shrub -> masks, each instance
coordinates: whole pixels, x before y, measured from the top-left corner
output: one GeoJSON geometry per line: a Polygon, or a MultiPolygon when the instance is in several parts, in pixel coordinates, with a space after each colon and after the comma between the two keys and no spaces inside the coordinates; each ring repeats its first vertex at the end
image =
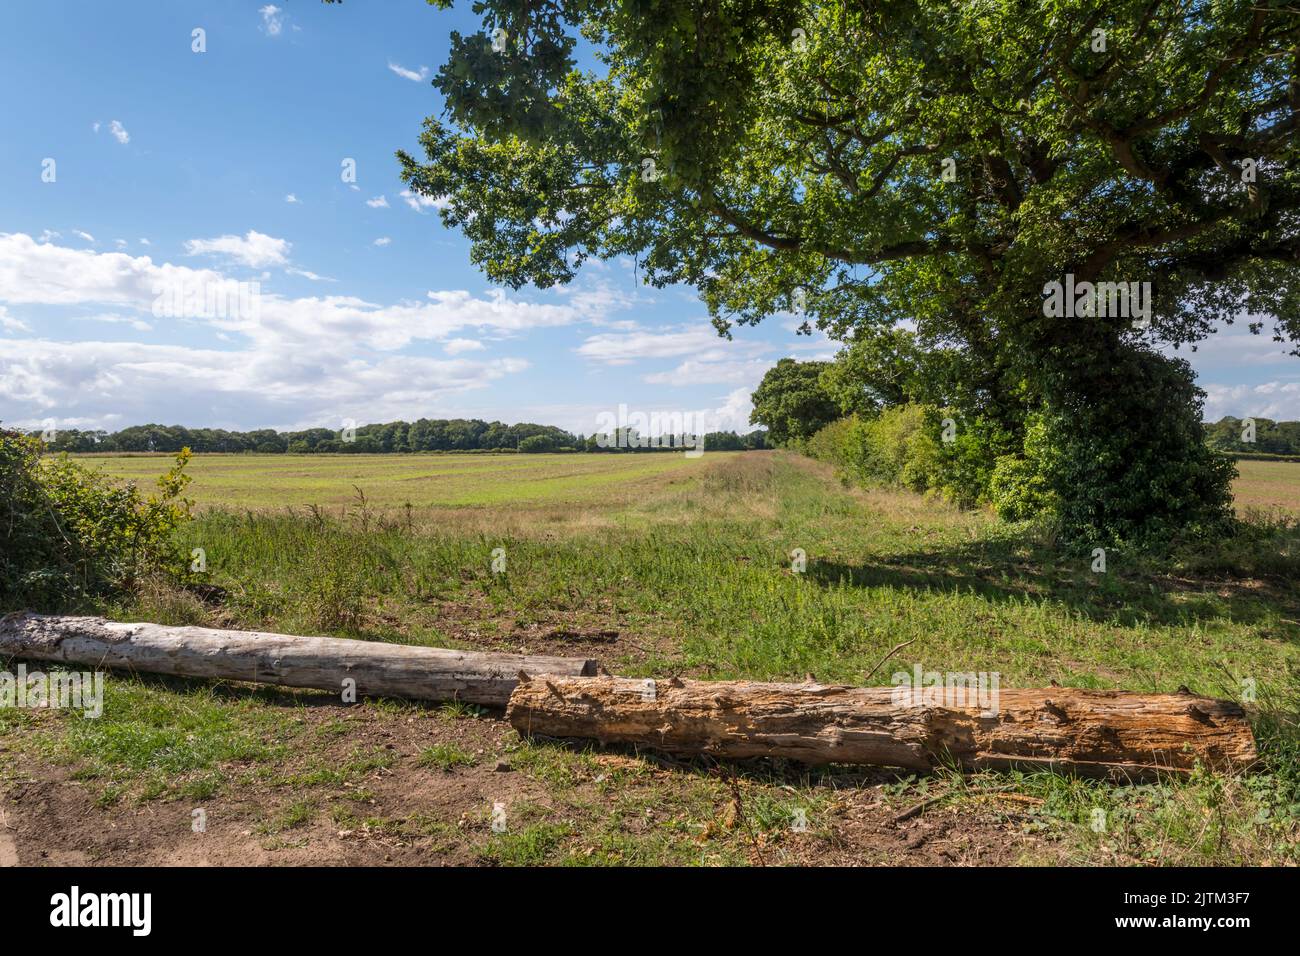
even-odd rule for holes
{"type": "Polygon", "coordinates": [[[827,424],[815,433],[803,446],[804,453],[818,460],[826,462],[842,469],[847,469],[850,464],[850,452],[854,429],[858,427],[858,420],[856,416],[849,416],[827,424]]]}
{"type": "Polygon", "coordinates": [[[131,589],[148,570],[183,568],[183,559],[175,547],[173,531],[190,516],[192,503],[182,495],[190,479],[183,471],[191,452],[183,448],[172,469],[158,479],[158,491],[145,498],[133,484],[123,484],[77,465],[65,457],[43,462],[40,440],[0,429],[0,600],[6,608],[21,605],[64,605],[81,597],[131,589]]]}
{"type": "Polygon", "coordinates": [[[989,481],[989,499],[1000,517],[1009,522],[1035,518],[1051,524],[1058,517],[1060,503],[1049,482],[1051,447],[1049,443],[1047,423],[1041,414],[1034,414],[1027,419],[1023,453],[1001,455],[997,459],[989,481]]]}
{"type": "Polygon", "coordinates": [[[1023,456],[1056,503],[1057,521],[1062,538],[1088,547],[1115,541],[1147,545],[1231,532],[1231,481],[1237,476],[1233,461],[1205,445],[1201,417],[1203,393],[1195,386],[1185,363],[1133,349],[1114,356],[1109,374],[1131,385],[1109,390],[1099,387],[1084,400],[1063,390],[1048,398],[1037,415],[1042,429],[1025,442],[1023,456]]]}
{"type": "Polygon", "coordinates": [[[519,443],[518,448],[519,452],[528,453],[548,453],[556,450],[556,444],[552,436],[541,434],[536,434],[522,439],[519,443]]]}
{"type": "Polygon", "coordinates": [[[990,482],[1000,453],[1013,445],[1013,438],[983,419],[963,420],[953,411],[923,404],[911,403],[889,407],[870,417],[851,416],[826,426],[802,446],[806,454],[835,464],[845,476],[860,483],[902,487],[919,492],[935,494],[967,508],[988,500],[990,482]],[[945,420],[952,419],[952,440],[944,442],[945,420]]]}

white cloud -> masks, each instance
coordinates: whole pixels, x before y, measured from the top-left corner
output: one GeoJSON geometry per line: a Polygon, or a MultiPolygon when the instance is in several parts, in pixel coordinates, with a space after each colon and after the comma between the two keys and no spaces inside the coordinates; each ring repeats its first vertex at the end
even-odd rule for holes
{"type": "Polygon", "coordinates": [[[166,264],[154,264],[149,257],[134,257],[126,253],[75,249],[50,243],[38,243],[27,234],[0,234],[0,302],[61,305],[84,304],[128,305],[148,311],[153,301],[155,284],[185,281],[196,283],[223,280],[222,274],[209,270],[198,270],[166,264]]]}
{"type": "Polygon", "coordinates": [[[429,76],[429,70],[427,66],[421,66],[418,71],[412,70],[404,67],[389,59],[388,67],[392,72],[401,77],[408,80],[419,82],[426,80],[429,76]]]}
{"type": "Polygon", "coordinates": [[[448,397],[485,386],[528,367],[522,359],[479,361],[402,356],[348,359],[341,366],[335,356],[297,353],[284,355],[127,342],[57,342],[30,338],[0,355],[0,400],[18,425],[36,425],[54,413],[61,422],[81,421],[84,427],[120,427],[120,423],[166,419],[187,422],[230,421],[234,427],[275,427],[336,426],[348,418],[363,422],[434,415],[448,397]]]}
{"type": "Polygon", "coordinates": [[[392,241],[390,237],[379,237],[374,240],[373,245],[382,247],[389,245],[392,241]]]}
{"type": "Polygon", "coordinates": [[[1203,418],[1208,421],[1216,421],[1227,415],[1240,418],[1249,417],[1294,421],[1300,419],[1300,382],[1269,381],[1252,385],[1231,385],[1212,383],[1200,385],[1207,393],[1203,418]]]}
{"type": "Polygon", "coordinates": [[[188,240],[185,244],[186,253],[191,256],[202,255],[223,256],[251,268],[261,268],[269,266],[282,266],[288,263],[287,257],[291,244],[287,241],[250,230],[244,237],[225,235],[211,239],[188,240]]]}
{"type": "Polygon", "coordinates": [[[438,416],[450,395],[483,387],[528,368],[524,358],[472,359],[459,356],[475,338],[497,338],[588,321],[594,316],[577,305],[516,300],[500,290],[482,297],[463,290],[429,291],[423,300],[381,304],[342,294],[293,298],[262,292],[255,313],[174,319],[151,315],[159,287],[229,281],[223,272],[154,262],[150,257],[42,244],[26,234],[0,234],[0,304],[91,305],[103,310],[88,319],[144,330],[144,325],[189,325],[192,335],[209,336],[215,347],[141,342],[54,341],[37,318],[22,324],[5,312],[5,328],[28,337],[7,336],[0,357],[0,401],[8,421],[85,418],[100,423],[157,420],[161,417],[195,424],[225,422],[231,427],[289,426],[326,422],[346,417],[369,421],[438,416]],[[447,347],[446,359],[401,353],[403,349],[426,341],[447,347]]]}
{"type": "Polygon", "coordinates": [[[150,240],[146,238],[142,238],[138,240],[141,245],[146,246],[150,246],[151,244],[150,240]]]}
{"type": "Polygon", "coordinates": [[[110,131],[114,137],[120,144],[125,145],[129,143],[130,139],[130,135],[120,121],[115,119],[110,122],[109,127],[110,131]]]}
{"type": "Polygon", "coordinates": [[[652,330],[638,328],[630,331],[603,333],[587,338],[577,350],[578,354],[590,359],[609,364],[622,365],[638,360],[690,356],[697,361],[713,361],[736,358],[767,350],[768,346],[755,342],[729,341],[720,337],[710,325],[672,327],[652,330]]]}
{"type": "Polygon", "coordinates": [[[287,274],[299,276],[314,281],[336,282],[337,280],[333,278],[322,276],[310,271],[296,268],[289,268],[285,270],[287,274]]]}
{"type": "Polygon", "coordinates": [[[125,239],[118,238],[114,240],[114,244],[116,248],[120,249],[124,249],[128,244],[125,239]]]}
{"type": "Polygon", "coordinates": [[[697,385],[748,383],[756,384],[774,363],[766,359],[754,359],[735,361],[701,361],[689,359],[671,370],[644,375],[643,380],[648,383],[681,387],[697,385]]]}
{"type": "Polygon", "coordinates": [[[712,421],[716,423],[715,431],[732,431],[744,434],[758,427],[750,423],[749,418],[753,408],[751,398],[753,388],[746,386],[734,390],[727,395],[723,404],[712,410],[712,421]]]}
{"type": "Polygon", "coordinates": [[[443,209],[448,205],[449,201],[448,197],[430,197],[415,193],[409,189],[405,189],[399,195],[411,209],[422,213],[425,209],[432,208],[443,209]]]}
{"type": "Polygon", "coordinates": [[[285,197],[284,202],[291,204],[301,204],[301,202],[294,193],[288,193],[285,197]]]}
{"type": "Polygon", "coordinates": [[[366,205],[373,208],[389,208],[389,203],[384,195],[381,195],[366,201],[366,205]]]}
{"type": "Polygon", "coordinates": [[[96,241],[92,235],[84,231],[74,229],[73,234],[77,237],[85,241],[92,243],[96,241]]]}
{"type": "MultiPolygon", "coordinates": [[[[381,305],[348,295],[290,299],[263,292],[260,297],[260,313],[256,319],[203,319],[223,331],[238,331],[253,340],[291,348],[331,338],[344,350],[355,345],[383,350],[398,349],[418,340],[442,340],[466,329],[516,333],[538,328],[562,326],[588,320],[590,313],[575,305],[528,302],[508,297],[501,289],[479,298],[464,290],[428,291],[424,300],[381,305]]],[[[228,281],[224,274],[214,269],[194,269],[115,252],[102,253],[39,243],[26,234],[0,234],[0,303],[97,304],[132,307],[147,313],[151,310],[158,285],[198,285],[228,281]]]]}
{"type": "Polygon", "coordinates": [[[0,329],[9,332],[26,332],[30,331],[30,326],[26,323],[8,314],[8,309],[4,306],[0,305],[0,329]]]}
{"type": "Polygon", "coordinates": [[[114,313],[103,313],[101,314],[77,317],[85,321],[92,321],[111,324],[125,324],[137,331],[150,331],[154,328],[152,324],[141,319],[114,313]]]}
{"type": "Polygon", "coordinates": [[[479,340],[463,338],[453,338],[446,341],[443,346],[445,352],[450,355],[455,355],[473,351],[480,351],[485,349],[485,345],[479,340]]]}
{"type": "Polygon", "coordinates": [[[269,4],[259,8],[263,23],[260,29],[269,36],[277,37],[282,33],[285,17],[282,9],[274,5],[269,4]]]}
{"type": "Polygon", "coordinates": [[[43,243],[48,242],[53,239],[60,238],[61,236],[60,232],[45,229],[38,238],[37,241],[43,243]]]}

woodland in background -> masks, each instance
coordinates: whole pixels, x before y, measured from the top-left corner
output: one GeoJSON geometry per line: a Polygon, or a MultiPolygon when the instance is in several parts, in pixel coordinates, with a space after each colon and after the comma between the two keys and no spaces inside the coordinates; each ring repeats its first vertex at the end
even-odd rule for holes
{"type": "MultiPolygon", "coordinates": [[[[575,451],[597,452],[674,450],[694,443],[677,436],[670,436],[662,447],[641,447],[637,432],[626,429],[615,435],[575,435],[557,427],[525,423],[510,425],[473,419],[436,420],[420,419],[412,423],[401,421],[356,426],[353,441],[345,441],[340,430],[317,428],[288,432],[262,429],[243,432],[220,429],[151,424],[134,426],[115,432],[59,429],[44,444],[50,452],[176,452],[185,447],[196,453],[394,453],[440,451],[517,451],[527,453],[575,451]]],[[[714,432],[704,435],[704,447],[709,450],[745,450],[766,448],[765,432],[759,429],[740,436],[733,432],[714,432]]],[[[39,429],[29,434],[39,437],[39,429]]]]}

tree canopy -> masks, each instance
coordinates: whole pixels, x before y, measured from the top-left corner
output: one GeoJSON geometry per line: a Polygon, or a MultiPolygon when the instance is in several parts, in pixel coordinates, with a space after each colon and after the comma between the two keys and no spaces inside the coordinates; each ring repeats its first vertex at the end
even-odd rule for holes
{"type": "Polygon", "coordinates": [[[752,397],[751,423],[761,423],[767,426],[769,440],[778,445],[809,439],[821,428],[839,417],[839,409],[820,379],[830,365],[823,362],[797,362],[789,358],[781,360],[767,372],[752,397]]]}
{"type": "MultiPolygon", "coordinates": [[[[483,33],[452,37],[451,55],[435,81],[446,97],[446,113],[425,120],[422,161],[399,151],[403,178],[417,193],[446,199],[441,216],[471,239],[473,259],[492,279],[513,286],[567,283],[588,258],[633,257],[650,283],[696,286],[721,332],[791,310],[838,337],[914,322],[917,348],[955,353],[963,408],[1021,429],[1028,406],[1049,405],[1085,431],[1132,429],[1152,410],[1137,391],[1180,378],[1169,431],[1189,435],[1199,423],[1200,401],[1186,365],[1160,356],[1158,346],[1196,343],[1237,318],[1294,346],[1300,336],[1295,277],[1300,258],[1300,174],[1297,170],[1300,14],[1279,0],[871,0],[857,4],[726,0],[481,0],[483,33]],[[1066,317],[1043,308],[1048,286],[1117,283],[1149,290],[1146,315],[1084,303],[1066,317]]],[[[1125,456],[1122,442],[1094,463],[1112,484],[1125,456]]],[[[1198,455],[1175,442],[1149,443],[1152,453],[1198,455]]],[[[1131,517],[1159,502],[1151,495],[1119,506],[1131,517]]],[[[1092,527],[1128,519],[1098,513],[1092,527]]]]}

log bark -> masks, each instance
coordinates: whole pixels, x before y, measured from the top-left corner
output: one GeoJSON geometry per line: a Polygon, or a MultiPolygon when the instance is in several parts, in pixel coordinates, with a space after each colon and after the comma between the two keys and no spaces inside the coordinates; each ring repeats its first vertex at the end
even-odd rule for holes
{"type": "Polygon", "coordinates": [[[927,771],[946,764],[970,770],[1018,767],[1126,779],[1145,779],[1163,772],[1186,774],[1198,760],[1217,771],[1244,769],[1256,760],[1255,740],[1242,710],[1237,704],[1189,694],[1149,694],[1057,688],[1000,690],[996,699],[960,706],[898,698],[895,688],[675,680],[650,681],[602,676],[580,679],[540,676],[520,682],[511,697],[506,718],[523,734],[632,744],[676,754],[706,754],[730,758],[779,757],[814,765],[832,763],[867,764],[927,771]]]}
{"type": "Polygon", "coordinates": [[[246,681],[342,692],[344,679],[353,678],[357,695],[386,696],[435,701],[455,700],[504,708],[521,672],[579,677],[597,673],[594,660],[464,651],[325,637],[310,637],[193,627],[173,627],[144,623],[117,623],[100,618],[17,614],[0,619],[0,655],[70,664],[189,677],[246,681]]]}

